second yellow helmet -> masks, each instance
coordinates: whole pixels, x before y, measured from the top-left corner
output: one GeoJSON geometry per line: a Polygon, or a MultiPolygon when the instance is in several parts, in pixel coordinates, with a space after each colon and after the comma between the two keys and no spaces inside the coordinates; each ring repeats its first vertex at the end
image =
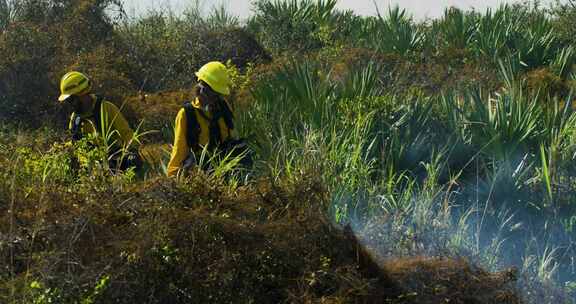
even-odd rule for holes
{"type": "Polygon", "coordinates": [[[230,81],[227,69],[225,65],[220,62],[214,61],[208,63],[201,67],[199,71],[194,74],[201,80],[205,82],[216,92],[223,95],[230,95],[230,81]]]}
{"type": "Polygon", "coordinates": [[[81,93],[88,92],[91,88],[91,82],[87,76],[79,72],[72,71],[64,75],[61,80],[60,85],[60,90],[61,94],[58,100],[62,102],[68,98],[73,95],[77,95],[81,93]]]}

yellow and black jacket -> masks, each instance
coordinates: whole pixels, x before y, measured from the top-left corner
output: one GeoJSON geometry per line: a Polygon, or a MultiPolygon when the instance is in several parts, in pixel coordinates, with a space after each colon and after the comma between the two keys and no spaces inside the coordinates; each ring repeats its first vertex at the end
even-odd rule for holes
{"type": "Polygon", "coordinates": [[[222,109],[217,113],[207,113],[202,110],[199,100],[195,100],[187,104],[179,111],[175,121],[175,137],[170,161],[168,165],[168,176],[176,176],[186,158],[192,153],[197,153],[201,151],[203,147],[208,145],[208,149],[211,150],[219,146],[232,138],[232,132],[234,128],[232,114],[229,107],[225,101],[222,101],[222,109]]]}
{"type": "Polygon", "coordinates": [[[114,142],[117,147],[121,147],[127,145],[133,137],[133,132],[127,121],[116,106],[111,102],[104,100],[100,97],[95,95],[91,95],[93,102],[93,110],[85,113],[72,113],[69,124],[69,128],[72,133],[75,140],[77,140],[91,133],[101,133],[103,129],[106,132],[111,132],[110,142],[114,142]]]}

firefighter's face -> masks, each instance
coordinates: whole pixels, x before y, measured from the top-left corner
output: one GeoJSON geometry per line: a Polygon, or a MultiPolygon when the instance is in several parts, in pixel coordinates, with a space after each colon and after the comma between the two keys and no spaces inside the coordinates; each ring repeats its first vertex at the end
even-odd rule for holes
{"type": "Polygon", "coordinates": [[[71,105],[74,111],[74,112],[78,113],[82,112],[82,101],[80,97],[75,95],[73,96],[71,96],[71,105]]]}
{"type": "Polygon", "coordinates": [[[72,95],[62,103],[63,110],[64,112],[69,114],[73,112],[80,113],[81,111],[81,101],[79,97],[74,95],[72,95]]]}

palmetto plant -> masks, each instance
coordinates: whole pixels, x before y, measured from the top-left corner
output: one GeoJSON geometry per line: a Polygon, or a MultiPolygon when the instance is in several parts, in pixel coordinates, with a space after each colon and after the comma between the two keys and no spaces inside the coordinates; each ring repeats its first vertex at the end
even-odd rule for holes
{"type": "Polygon", "coordinates": [[[333,126],[336,120],[334,100],[334,85],[326,79],[326,74],[314,63],[306,62],[302,63],[292,63],[285,66],[265,82],[261,83],[252,89],[252,95],[255,101],[250,111],[239,117],[239,133],[247,135],[254,134],[258,143],[259,153],[264,159],[268,159],[275,151],[275,142],[282,138],[288,142],[302,139],[302,136],[311,130],[319,130],[333,126]]]}
{"type": "MultiPolygon", "coordinates": [[[[528,69],[547,65],[554,59],[554,55],[559,45],[558,40],[551,22],[545,15],[540,14],[529,19],[529,22],[522,22],[522,29],[517,33],[511,33],[509,44],[512,52],[528,69]]],[[[520,12],[519,16],[523,16],[520,12]]]]}
{"type": "Polygon", "coordinates": [[[0,0],[0,32],[6,30],[8,26],[11,22],[13,15],[13,5],[11,1],[5,0],[0,0]]]}
{"type": "Polygon", "coordinates": [[[554,74],[562,79],[569,79],[570,75],[573,71],[576,63],[576,49],[572,46],[568,46],[563,48],[557,52],[555,57],[550,64],[550,69],[554,74]]]}
{"type": "Polygon", "coordinates": [[[541,125],[542,111],[538,104],[538,99],[528,98],[518,92],[514,93],[507,93],[492,97],[487,97],[479,92],[471,92],[458,101],[453,102],[453,110],[457,111],[460,122],[462,128],[470,133],[466,137],[479,147],[484,147],[484,151],[499,158],[505,159],[523,149],[533,147],[533,143],[537,143],[542,133],[541,125]]]}
{"type": "Polygon", "coordinates": [[[386,125],[380,127],[380,131],[384,139],[382,143],[381,154],[381,163],[384,170],[389,170],[398,172],[414,170],[420,165],[420,162],[430,157],[432,152],[431,147],[434,134],[432,127],[433,115],[432,117],[433,103],[429,100],[421,97],[417,97],[412,100],[405,100],[402,98],[393,96],[391,102],[395,105],[388,117],[385,121],[386,125]]]}
{"type": "Polygon", "coordinates": [[[183,23],[188,27],[187,30],[220,30],[231,27],[236,27],[240,25],[239,19],[227,10],[228,9],[223,5],[213,7],[209,14],[205,14],[202,10],[201,1],[197,0],[187,7],[183,13],[184,21],[183,23]]]}
{"type": "Polygon", "coordinates": [[[457,8],[450,8],[445,10],[443,18],[434,24],[435,30],[442,35],[437,39],[441,40],[437,43],[459,49],[464,49],[468,47],[474,38],[477,29],[479,16],[473,12],[465,12],[457,8]]]}
{"type": "Polygon", "coordinates": [[[338,97],[342,99],[364,98],[381,95],[381,89],[379,85],[379,70],[375,63],[369,63],[367,66],[358,68],[352,71],[339,87],[339,92],[338,97]]]}
{"type": "MultiPolygon", "coordinates": [[[[553,63],[559,55],[561,45],[558,37],[555,33],[553,25],[549,17],[541,12],[534,12],[522,7],[504,5],[494,11],[489,9],[483,16],[475,16],[472,12],[467,15],[452,11],[449,26],[443,26],[444,31],[450,30],[451,36],[447,35],[446,39],[456,39],[460,45],[466,42],[475,54],[491,60],[495,63],[507,57],[513,57],[521,63],[524,69],[533,69],[553,63]],[[467,35],[473,29],[474,33],[471,37],[467,35]],[[468,40],[464,40],[467,36],[468,40]]],[[[563,53],[568,57],[569,53],[563,53]]]]}
{"type": "Polygon", "coordinates": [[[368,46],[385,53],[390,53],[397,54],[402,56],[407,55],[419,49],[423,44],[425,36],[422,30],[414,24],[412,19],[405,10],[396,6],[389,9],[387,14],[383,17],[379,12],[377,18],[373,19],[367,19],[364,28],[364,35],[370,38],[368,42],[368,46]]]}
{"type": "Polygon", "coordinates": [[[273,50],[282,50],[288,47],[293,48],[288,51],[305,51],[322,47],[322,41],[315,36],[323,27],[330,26],[338,26],[335,23],[337,16],[335,10],[337,0],[321,0],[317,1],[307,0],[259,0],[254,3],[255,13],[254,17],[249,22],[249,26],[258,35],[265,46],[273,50]]]}
{"type": "MultiPolygon", "coordinates": [[[[378,165],[389,170],[403,170],[417,167],[420,161],[428,156],[432,134],[427,127],[432,120],[432,103],[423,98],[404,99],[398,96],[375,97],[379,93],[375,67],[372,63],[351,73],[342,83],[333,83],[329,76],[329,72],[324,71],[316,64],[304,62],[299,64],[294,63],[285,67],[269,80],[253,88],[252,93],[255,103],[250,111],[241,117],[242,134],[255,134],[264,159],[281,150],[274,144],[280,139],[287,143],[300,141],[308,134],[320,131],[328,145],[339,151],[344,148],[343,142],[347,142],[349,147],[365,147],[360,150],[348,155],[357,154],[370,159],[378,159],[378,165]],[[357,142],[362,138],[362,143],[357,142]]],[[[332,148],[324,154],[331,155],[332,148]]]]}
{"type": "Polygon", "coordinates": [[[473,51],[479,56],[483,56],[496,62],[500,58],[506,53],[510,38],[516,35],[522,30],[521,15],[510,6],[505,5],[494,11],[489,9],[478,21],[475,37],[473,41],[473,51]]]}

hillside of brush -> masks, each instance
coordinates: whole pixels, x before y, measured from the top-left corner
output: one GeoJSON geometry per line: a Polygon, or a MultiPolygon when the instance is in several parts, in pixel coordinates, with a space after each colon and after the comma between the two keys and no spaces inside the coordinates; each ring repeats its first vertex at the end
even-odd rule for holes
{"type": "MultiPolygon", "coordinates": [[[[381,271],[354,237],[347,236],[330,222],[324,214],[326,191],[313,176],[302,175],[295,184],[274,184],[265,179],[255,180],[250,185],[233,189],[218,179],[199,173],[185,181],[177,182],[163,178],[150,179],[144,182],[129,182],[112,179],[95,180],[73,186],[57,182],[43,183],[43,189],[16,191],[8,187],[29,185],[34,187],[36,182],[19,181],[17,176],[2,184],[2,193],[9,193],[10,210],[3,208],[2,227],[13,227],[3,242],[2,260],[5,266],[2,287],[2,301],[21,303],[212,303],[347,302],[382,303],[436,303],[449,299],[458,303],[520,303],[512,284],[517,278],[506,273],[489,273],[469,265],[466,261],[435,257],[402,258],[397,261],[388,261],[381,271]]],[[[20,172],[18,160],[7,173],[20,172]]]]}
{"type": "Polygon", "coordinates": [[[194,4],[181,13],[158,9],[137,17],[125,15],[121,0],[0,0],[0,303],[574,303],[576,299],[576,97],[575,3],[566,0],[544,8],[538,2],[503,6],[486,11],[447,9],[442,17],[424,21],[414,20],[409,12],[393,7],[370,17],[336,9],[336,1],[254,0],[252,17],[241,21],[223,8],[215,8],[207,14],[194,4]],[[254,150],[254,167],[240,168],[237,158],[206,158],[209,170],[194,170],[177,178],[166,178],[166,167],[174,138],[173,120],[185,101],[194,98],[195,73],[206,61],[224,61],[233,81],[230,102],[234,110],[236,131],[254,150]],[[95,91],[120,106],[136,132],[128,150],[138,150],[145,161],[143,169],[118,172],[109,166],[106,137],[93,136],[71,143],[65,107],[57,103],[60,76],[71,70],[82,71],[92,78],[95,91]]]}

